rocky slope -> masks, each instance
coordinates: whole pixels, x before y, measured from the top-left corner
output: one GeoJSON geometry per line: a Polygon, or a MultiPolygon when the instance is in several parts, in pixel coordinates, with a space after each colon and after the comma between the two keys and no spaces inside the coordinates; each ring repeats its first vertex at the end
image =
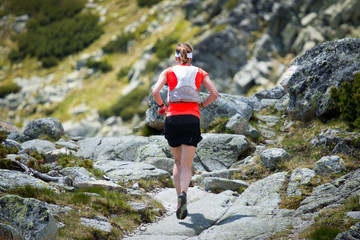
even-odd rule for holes
{"type": "MultiPolygon", "coordinates": [[[[136,135],[112,137],[63,137],[64,129],[59,120],[52,118],[43,118],[32,121],[21,131],[1,124],[8,136],[2,134],[0,166],[0,220],[0,234],[10,239],[54,239],[58,235],[59,239],[77,238],[138,239],[322,239],[351,239],[358,235],[360,171],[358,161],[360,156],[359,131],[327,113],[333,104],[329,92],[332,87],[339,87],[343,81],[358,76],[360,69],[358,48],[359,40],[348,38],[322,44],[311,49],[294,61],[282,77],[281,86],[261,91],[249,97],[222,94],[218,100],[201,112],[204,139],[200,142],[194,161],[194,174],[189,192],[189,215],[183,222],[176,219],[174,212],[176,201],[175,191],[169,183],[173,161],[173,157],[165,139],[161,135],[143,136],[136,135]],[[156,191],[149,190],[151,185],[157,185],[156,191]],[[330,66],[328,70],[323,62],[330,66]]],[[[159,130],[163,127],[163,117],[156,114],[154,103],[151,97],[145,123],[159,130]]]]}
{"type": "Polygon", "coordinates": [[[321,1],[306,0],[296,1],[240,1],[228,0],[214,1],[184,0],[170,1],[164,0],[151,7],[139,8],[135,1],[123,1],[101,0],[87,2],[84,10],[100,15],[99,25],[103,28],[104,34],[87,48],[60,61],[58,66],[48,69],[40,68],[37,59],[25,59],[19,63],[11,64],[6,57],[17,43],[11,42],[26,30],[26,22],[31,21],[31,17],[27,15],[19,16],[7,15],[2,17],[0,21],[1,42],[0,79],[2,83],[14,82],[21,87],[20,91],[0,99],[1,120],[24,127],[32,119],[50,116],[62,120],[66,133],[76,136],[107,136],[130,135],[133,127],[143,124],[144,113],[141,107],[147,104],[147,96],[139,106],[134,106],[132,120],[124,123],[123,117],[113,116],[100,117],[98,113],[120,103],[115,103],[119,97],[125,97],[143,85],[148,92],[162,69],[174,63],[171,50],[177,41],[189,41],[195,48],[194,64],[206,69],[221,93],[236,95],[250,95],[265,88],[271,88],[277,85],[292,59],[309,49],[326,41],[348,37],[359,38],[360,6],[358,0],[339,1],[335,0],[321,1]],[[128,42],[126,53],[106,53],[102,49],[107,43],[119,36],[133,32],[137,38],[128,42]],[[114,69],[105,74],[86,65],[88,59],[108,62],[114,69]],[[119,81],[115,76],[123,72],[119,81]],[[170,53],[165,55],[161,51],[166,52],[170,49],[170,53]]]}

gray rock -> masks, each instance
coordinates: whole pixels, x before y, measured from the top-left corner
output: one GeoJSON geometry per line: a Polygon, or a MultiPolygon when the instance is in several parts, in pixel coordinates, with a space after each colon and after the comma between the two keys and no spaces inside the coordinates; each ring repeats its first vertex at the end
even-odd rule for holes
{"type": "Polygon", "coordinates": [[[233,163],[237,161],[238,157],[245,152],[250,149],[250,145],[247,140],[245,136],[241,135],[227,134],[203,134],[203,140],[199,143],[198,147],[194,161],[194,168],[201,171],[206,170],[206,171],[221,170],[225,168],[229,168],[233,163]]]}
{"type": "Polygon", "coordinates": [[[86,138],[78,142],[79,149],[76,154],[76,156],[85,158],[86,159],[94,159],[95,157],[95,150],[97,146],[101,143],[102,139],[101,137],[92,137],[90,138],[86,138]]]}
{"type": "Polygon", "coordinates": [[[107,221],[95,219],[83,218],[81,218],[81,224],[86,226],[89,227],[94,228],[98,230],[108,232],[110,233],[112,228],[111,223],[107,221]]]}
{"type": "Polygon", "coordinates": [[[347,231],[342,233],[340,233],[336,236],[335,240],[353,240],[360,239],[360,222],[359,222],[350,227],[351,228],[347,231]]]}
{"type": "Polygon", "coordinates": [[[147,205],[141,202],[137,202],[132,201],[128,202],[128,203],[132,209],[133,209],[137,212],[140,213],[145,214],[148,209],[147,205]]]}
{"type": "Polygon", "coordinates": [[[144,162],[145,163],[152,165],[159,169],[164,170],[168,172],[172,175],[174,163],[174,159],[170,158],[162,157],[148,157],[150,158],[146,158],[144,162]]]}
{"type": "Polygon", "coordinates": [[[260,121],[264,123],[268,126],[271,127],[273,127],[279,122],[280,118],[281,117],[269,115],[259,115],[257,116],[260,121]]]}
{"type": "Polygon", "coordinates": [[[196,66],[206,69],[211,69],[211,79],[217,87],[220,92],[226,92],[229,88],[230,82],[229,80],[233,77],[228,73],[236,73],[240,68],[246,64],[248,55],[248,48],[246,48],[246,38],[238,34],[236,29],[230,26],[223,31],[210,34],[205,38],[194,46],[197,53],[193,63],[196,66]]]}
{"type": "Polygon", "coordinates": [[[51,188],[49,184],[37,178],[28,175],[21,172],[10,170],[4,169],[0,169],[0,187],[7,189],[12,189],[18,187],[18,186],[23,187],[26,185],[31,185],[32,187],[39,188],[51,188]]]}
{"type": "Polygon", "coordinates": [[[118,184],[114,183],[110,181],[101,180],[97,180],[95,181],[86,181],[77,183],[76,188],[83,188],[96,187],[100,187],[109,190],[113,191],[126,193],[127,192],[126,188],[125,188],[118,184]]]}
{"type": "Polygon", "coordinates": [[[226,129],[230,130],[231,131],[236,134],[240,134],[248,136],[252,138],[256,138],[259,134],[259,133],[244,117],[238,114],[235,114],[234,116],[230,118],[226,125],[226,129]]]}
{"type": "Polygon", "coordinates": [[[134,161],[138,158],[137,153],[137,149],[149,143],[149,139],[147,137],[131,136],[123,136],[121,137],[106,137],[102,139],[100,144],[96,148],[94,151],[94,156],[93,160],[98,161],[110,160],[127,161],[134,161]]]}
{"type": "MultiPolygon", "coordinates": [[[[186,219],[179,222],[175,214],[171,214],[169,217],[162,219],[154,224],[148,226],[146,231],[137,236],[142,238],[128,238],[131,239],[154,239],[153,237],[161,236],[165,239],[182,239],[184,235],[188,237],[197,235],[214,224],[226,211],[231,204],[234,197],[226,191],[219,194],[208,194],[197,199],[191,199],[192,193],[190,190],[188,196],[189,199],[187,207],[189,213],[186,219]]],[[[172,190],[173,203],[176,204],[176,196],[174,190],[172,190]]],[[[173,207],[176,208],[176,205],[173,207]]]]}
{"type": "Polygon", "coordinates": [[[0,198],[0,217],[3,221],[7,222],[21,234],[24,239],[29,240],[35,239],[44,240],[49,240],[56,239],[57,233],[57,226],[55,221],[53,217],[49,212],[45,205],[45,203],[35,199],[29,198],[22,198],[18,196],[14,195],[8,195],[0,198]],[[21,212],[21,216],[19,215],[21,212]]]}
{"type": "Polygon", "coordinates": [[[316,174],[324,176],[329,174],[332,173],[341,172],[339,171],[345,170],[345,163],[343,159],[338,156],[334,155],[335,156],[326,156],[322,157],[319,161],[316,162],[313,168],[316,174]]]}
{"type": "Polygon", "coordinates": [[[343,142],[339,142],[334,148],[332,152],[332,154],[339,154],[350,155],[352,154],[352,150],[348,147],[346,143],[342,141],[343,142]]]}
{"type": "Polygon", "coordinates": [[[64,134],[64,129],[61,123],[58,119],[52,118],[40,118],[42,119],[38,119],[30,121],[25,128],[24,133],[27,136],[31,138],[29,139],[36,139],[43,136],[49,137],[51,139],[57,140],[61,138],[64,134]]]}
{"type": "Polygon", "coordinates": [[[343,204],[345,199],[349,197],[354,197],[360,195],[360,170],[355,170],[341,177],[336,179],[329,183],[323,184],[314,188],[310,196],[305,199],[301,202],[301,206],[296,210],[298,214],[313,212],[321,208],[334,204],[343,204]]]}
{"type": "Polygon", "coordinates": [[[60,149],[58,149],[50,151],[45,153],[44,160],[47,163],[52,163],[58,161],[59,157],[63,155],[70,155],[72,154],[68,149],[64,148],[60,149]]]}
{"type": "Polygon", "coordinates": [[[156,143],[148,143],[150,144],[143,145],[138,147],[138,148],[136,151],[137,158],[136,161],[146,161],[146,159],[151,158],[168,158],[162,149],[162,147],[156,143]]]}
{"type": "Polygon", "coordinates": [[[61,140],[61,139],[55,143],[55,145],[58,147],[62,147],[60,148],[64,147],[70,150],[77,151],[79,150],[79,146],[76,144],[72,142],[68,142],[64,140],[61,140]]]}
{"type": "Polygon", "coordinates": [[[74,187],[78,187],[78,185],[84,182],[89,182],[94,181],[96,180],[92,173],[88,172],[85,168],[81,167],[67,167],[59,171],[63,176],[68,176],[72,178],[74,187]]]}
{"type": "Polygon", "coordinates": [[[286,92],[282,86],[277,86],[277,87],[270,89],[263,90],[259,92],[254,94],[253,96],[254,96],[260,100],[265,99],[281,99],[285,94],[286,96],[286,92]]]}
{"type": "Polygon", "coordinates": [[[352,212],[348,212],[344,215],[346,215],[346,217],[350,217],[354,219],[360,219],[360,211],[350,211],[352,212]]]}
{"type": "Polygon", "coordinates": [[[326,42],[309,50],[303,55],[295,59],[288,70],[284,74],[282,78],[281,84],[290,95],[289,105],[287,111],[291,118],[299,120],[306,120],[326,115],[332,107],[332,101],[330,97],[330,93],[331,87],[340,87],[343,81],[352,81],[354,78],[353,74],[360,70],[360,66],[356,60],[360,52],[360,39],[347,38],[330,42],[326,42]]]}
{"type": "Polygon", "coordinates": [[[34,139],[25,142],[21,144],[22,150],[20,153],[27,153],[29,152],[30,154],[35,151],[37,151],[41,154],[45,154],[47,152],[54,150],[56,150],[56,148],[55,144],[51,142],[46,140],[34,139]]]}
{"type": "Polygon", "coordinates": [[[2,239],[11,240],[23,240],[23,238],[19,232],[14,228],[12,226],[0,223],[0,237],[1,235],[2,239]]]}
{"type": "Polygon", "coordinates": [[[237,191],[242,188],[246,188],[250,185],[245,182],[240,180],[231,180],[223,178],[213,177],[206,177],[201,181],[201,185],[203,185],[206,192],[207,191],[216,192],[228,190],[237,191]]]}
{"type": "Polygon", "coordinates": [[[267,177],[252,184],[240,195],[228,210],[214,225],[202,232],[198,237],[191,238],[195,240],[247,239],[267,239],[268,236],[284,230],[289,226],[296,226],[301,223],[305,222],[299,217],[292,217],[294,210],[281,209],[279,208],[280,198],[280,191],[286,179],[287,173],[281,172],[267,177]]]}
{"type": "Polygon", "coordinates": [[[108,177],[115,181],[132,180],[146,179],[155,178],[165,177],[166,178],[170,177],[170,174],[166,171],[158,169],[151,165],[141,162],[137,162],[115,161],[108,160],[106,161],[99,161],[94,164],[94,167],[104,171],[108,177]]]}
{"type": "Polygon", "coordinates": [[[18,149],[20,151],[24,148],[21,145],[21,144],[14,140],[9,139],[5,139],[4,143],[3,143],[5,147],[12,148],[10,149],[14,148],[18,149]]]}
{"type": "Polygon", "coordinates": [[[220,170],[209,172],[202,173],[199,177],[199,180],[197,181],[203,181],[201,180],[205,178],[212,177],[223,178],[230,179],[236,175],[240,173],[241,173],[241,169],[227,169],[225,170],[220,170]]]}
{"type": "Polygon", "coordinates": [[[302,185],[306,185],[310,182],[313,177],[315,177],[315,173],[313,170],[306,168],[297,168],[292,172],[288,186],[286,192],[287,196],[301,196],[303,195],[301,191],[298,188],[298,186],[302,185]]]}
{"type": "Polygon", "coordinates": [[[271,170],[277,169],[276,168],[276,167],[280,162],[285,161],[290,159],[290,154],[285,151],[285,150],[278,148],[271,148],[263,151],[260,155],[261,160],[264,165],[271,170]]]}

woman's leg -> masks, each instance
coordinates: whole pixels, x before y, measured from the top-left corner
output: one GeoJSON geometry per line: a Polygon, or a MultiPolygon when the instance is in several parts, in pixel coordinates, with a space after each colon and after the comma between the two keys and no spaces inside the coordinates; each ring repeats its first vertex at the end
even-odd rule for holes
{"type": "Polygon", "coordinates": [[[182,149],[181,156],[181,173],[180,177],[181,193],[183,190],[186,194],[192,177],[192,170],[193,160],[195,155],[196,147],[187,145],[181,145],[182,149]]]}
{"type": "Polygon", "coordinates": [[[180,147],[170,147],[171,150],[174,156],[175,162],[174,161],[173,174],[173,179],[177,194],[177,196],[180,195],[181,191],[181,182],[180,178],[181,174],[181,166],[182,150],[182,146],[178,146],[180,147]]]}

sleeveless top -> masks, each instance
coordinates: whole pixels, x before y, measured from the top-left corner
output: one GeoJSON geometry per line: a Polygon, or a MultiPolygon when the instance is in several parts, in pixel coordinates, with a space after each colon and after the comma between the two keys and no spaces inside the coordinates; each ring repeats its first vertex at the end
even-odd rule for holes
{"type": "Polygon", "coordinates": [[[169,87],[168,99],[170,104],[167,112],[167,116],[180,115],[194,115],[200,118],[200,114],[198,105],[200,102],[199,92],[200,86],[204,77],[209,74],[200,68],[194,66],[188,65],[178,65],[168,68],[167,73],[167,83],[169,87]]]}

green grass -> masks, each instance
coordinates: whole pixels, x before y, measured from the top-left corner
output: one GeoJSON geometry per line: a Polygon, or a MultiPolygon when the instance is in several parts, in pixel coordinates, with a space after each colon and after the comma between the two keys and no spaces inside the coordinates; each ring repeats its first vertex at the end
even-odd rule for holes
{"type": "Polygon", "coordinates": [[[50,203],[58,205],[72,207],[71,211],[65,214],[60,214],[56,216],[56,220],[66,224],[63,228],[58,229],[58,239],[118,239],[123,237],[125,231],[133,231],[141,224],[153,221],[159,216],[159,212],[153,209],[160,209],[160,213],[165,211],[161,204],[145,195],[138,197],[134,197],[128,194],[107,190],[101,187],[93,187],[81,188],[74,191],[68,191],[59,193],[47,188],[42,189],[33,187],[29,185],[22,186],[24,187],[19,186],[6,192],[9,194],[15,194],[27,198],[35,198],[50,203]],[[81,224],[80,217],[89,218],[94,218],[94,216],[102,216],[108,219],[112,226],[112,232],[110,233],[100,231],[93,228],[86,227],[81,224]],[[147,212],[139,213],[130,207],[128,201],[135,201],[144,203],[150,208],[147,212]],[[88,194],[95,193],[95,195],[88,194]]]}

